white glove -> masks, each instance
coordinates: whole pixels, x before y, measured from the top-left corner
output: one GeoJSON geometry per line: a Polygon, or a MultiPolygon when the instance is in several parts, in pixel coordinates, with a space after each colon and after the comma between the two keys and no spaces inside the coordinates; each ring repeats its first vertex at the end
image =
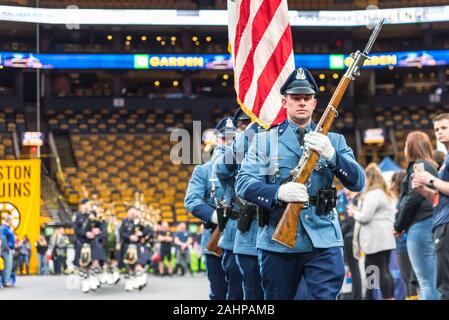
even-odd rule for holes
{"type": "Polygon", "coordinates": [[[284,184],[279,187],[278,194],[278,199],[285,202],[307,202],[309,199],[309,197],[306,186],[303,184],[298,183],[294,182],[289,182],[285,184],[284,184]]]}
{"type": "Polygon", "coordinates": [[[335,150],[330,141],[329,137],[320,133],[316,132],[310,132],[304,136],[304,140],[305,146],[311,149],[316,151],[317,153],[328,161],[331,161],[335,153],[335,150]]]}
{"type": "Polygon", "coordinates": [[[217,212],[214,210],[211,216],[210,221],[215,224],[218,224],[217,212]]]}

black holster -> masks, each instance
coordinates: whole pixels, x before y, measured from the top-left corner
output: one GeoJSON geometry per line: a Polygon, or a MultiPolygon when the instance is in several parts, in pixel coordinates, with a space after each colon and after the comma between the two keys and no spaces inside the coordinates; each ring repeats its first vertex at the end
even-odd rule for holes
{"type": "Polygon", "coordinates": [[[317,195],[316,202],[316,209],[315,214],[319,216],[322,215],[326,215],[336,207],[337,193],[335,186],[330,188],[320,188],[317,195]]]}
{"type": "Polygon", "coordinates": [[[220,232],[224,232],[223,231],[226,225],[228,218],[225,214],[225,207],[221,206],[217,206],[216,210],[217,214],[218,227],[219,227],[220,232]]]}
{"type": "Polygon", "coordinates": [[[260,206],[257,206],[256,209],[256,213],[259,227],[262,228],[268,225],[269,216],[269,212],[260,206]]]}
{"type": "Polygon", "coordinates": [[[255,217],[256,213],[256,206],[251,204],[245,204],[241,209],[237,227],[242,233],[244,233],[248,231],[252,222],[255,217]]]}

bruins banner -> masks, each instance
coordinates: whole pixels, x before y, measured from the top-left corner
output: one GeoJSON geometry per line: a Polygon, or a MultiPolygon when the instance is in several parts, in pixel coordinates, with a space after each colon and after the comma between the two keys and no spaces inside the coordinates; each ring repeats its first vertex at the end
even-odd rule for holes
{"type": "Polygon", "coordinates": [[[40,232],[40,159],[32,160],[14,160],[0,161],[0,218],[3,223],[4,215],[11,215],[13,219],[13,228],[17,239],[22,240],[26,235],[30,241],[32,253],[31,252],[30,272],[35,273],[37,270],[37,257],[35,245],[39,238],[40,232]]]}

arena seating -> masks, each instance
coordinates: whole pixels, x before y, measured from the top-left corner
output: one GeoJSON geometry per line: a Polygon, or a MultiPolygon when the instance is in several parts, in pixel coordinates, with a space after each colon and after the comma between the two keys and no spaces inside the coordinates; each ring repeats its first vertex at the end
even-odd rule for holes
{"type": "Polygon", "coordinates": [[[171,127],[188,127],[193,122],[191,113],[179,109],[167,111],[159,108],[152,112],[145,109],[132,110],[122,109],[113,112],[107,109],[96,111],[85,109],[81,112],[66,109],[61,112],[50,109],[47,113],[49,129],[55,131],[62,130],[71,132],[71,143],[77,167],[65,168],[65,181],[58,179],[63,191],[70,204],[76,204],[83,195],[83,185],[90,194],[96,194],[104,204],[114,204],[114,209],[119,218],[124,218],[126,205],[133,202],[135,192],[143,192],[148,205],[160,210],[164,221],[173,222],[185,221],[200,222],[196,219],[188,216],[183,204],[184,195],[193,166],[185,165],[174,165],[170,159],[170,149],[175,142],[170,142],[167,129],[171,127]]]}
{"type": "Polygon", "coordinates": [[[135,192],[143,192],[146,204],[162,211],[162,220],[170,222],[193,220],[188,218],[183,205],[183,199],[189,177],[193,166],[183,165],[173,165],[170,159],[170,151],[172,144],[169,140],[169,134],[164,134],[72,134],[71,139],[77,167],[65,169],[67,185],[64,191],[70,203],[75,204],[83,194],[83,185],[88,191],[90,195],[97,194],[104,204],[114,204],[114,210],[120,219],[126,216],[125,205],[133,203],[135,192]]]}
{"type": "Polygon", "coordinates": [[[131,110],[125,109],[112,110],[107,108],[97,111],[87,108],[80,112],[76,112],[71,109],[67,108],[63,110],[51,109],[47,110],[47,116],[49,129],[53,131],[64,130],[73,133],[146,133],[165,132],[170,128],[190,128],[192,121],[192,116],[190,112],[186,112],[180,109],[170,110],[165,110],[161,108],[151,111],[144,109],[131,110]]]}
{"type": "Polygon", "coordinates": [[[419,106],[413,105],[406,108],[402,108],[398,106],[394,106],[391,110],[385,110],[385,108],[381,106],[377,106],[374,110],[375,114],[375,123],[376,127],[384,128],[393,130],[398,148],[399,155],[399,159],[403,160],[403,152],[405,145],[405,141],[408,133],[417,130],[423,131],[428,134],[432,141],[435,141],[434,136],[432,120],[437,114],[443,113],[449,111],[449,105],[441,106],[429,105],[419,106]]]}
{"type": "Polygon", "coordinates": [[[12,137],[10,133],[0,133],[0,159],[7,160],[11,160],[15,159],[13,147],[13,144],[12,137]]]}

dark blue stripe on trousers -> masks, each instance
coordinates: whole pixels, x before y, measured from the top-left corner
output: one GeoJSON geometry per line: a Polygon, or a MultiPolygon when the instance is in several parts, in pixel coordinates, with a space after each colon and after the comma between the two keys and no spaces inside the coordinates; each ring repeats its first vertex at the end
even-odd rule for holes
{"type": "Polygon", "coordinates": [[[235,256],[233,252],[229,250],[223,250],[222,262],[223,268],[225,272],[225,276],[228,287],[226,298],[226,300],[243,300],[243,279],[238,266],[236,262],[235,256]]]}
{"type": "Polygon", "coordinates": [[[211,300],[226,300],[227,284],[225,278],[225,274],[221,262],[221,257],[217,257],[213,255],[207,254],[205,256],[206,273],[210,284],[210,291],[209,296],[211,300]]]}
{"type": "Polygon", "coordinates": [[[254,256],[242,254],[236,254],[236,261],[242,275],[243,279],[243,288],[244,300],[263,300],[264,296],[262,286],[262,280],[260,274],[260,270],[257,256],[254,256]]]}

